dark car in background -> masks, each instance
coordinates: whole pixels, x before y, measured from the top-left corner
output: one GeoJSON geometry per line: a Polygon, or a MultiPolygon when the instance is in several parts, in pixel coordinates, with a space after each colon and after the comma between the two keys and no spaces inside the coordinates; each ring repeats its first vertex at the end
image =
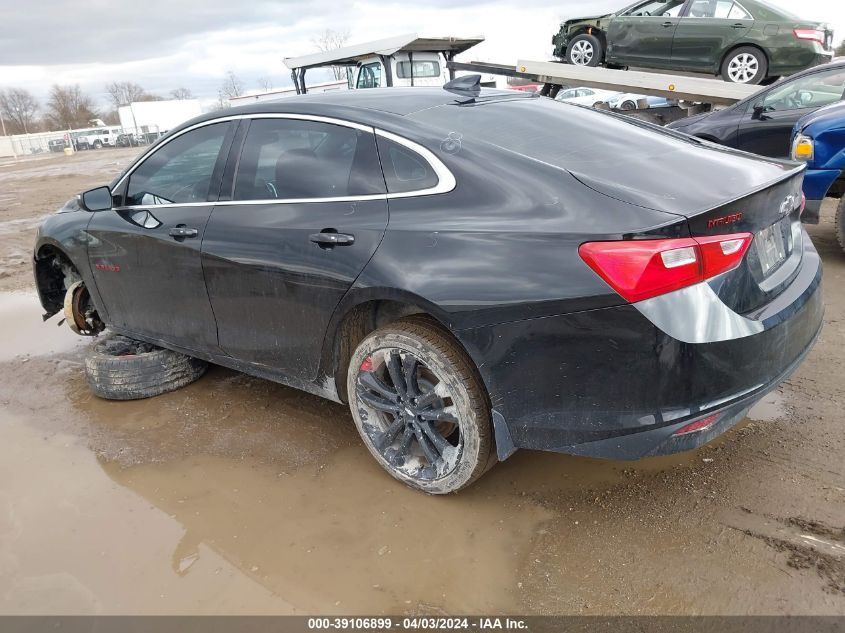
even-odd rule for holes
{"type": "Polygon", "coordinates": [[[48,147],[49,151],[54,152],[63,152],[66,146],[66,142],[62,137],[57,139],[50,139],[48,142],[48,147]]]}
{"type": "Polygon", "coordinates": [[[831,60],[833,56],[833,32],[827,24],[803,20],[780,8],[759,0],[644,0],[612,14],[569,20],[563,23],[553,39],[554,55],[568,63],[590,66],[601,64],[709,73],[722,76],[725,81],[756,84],[767,78],[788,75],[831,60]]]}
{"type": "Polygon", "coordinates": [[[816,67],[782,80],[739,102],[723,109],[679,119],[669,124],[668,127],[700,138],[738,149],[776,158],[789,158],[792,129],[800,118],[822,107],[845,99],[845,59],[816,67]]]}
{"type": "Polygon", "coordinates": [[[363,443],[384,470],[409,485],[434,494],[459,491],[518,448],[627,459],[691,449],[727,430],[797,367],[814,342],[822,324],[819,257],[799,222],[803,166],[740,153],[619,115],[509,91],[452,92],[433,88],[394,88],[309,95],[211,113],[183,124],[148,150],[109,185],[88,192],[43,223],[36,240],[34,266],[38,291],[47,316],[61,311],[69,287],[84,284],[91,302],[79,308],[119,334],[295,387],[349,405],[363,443]]]}

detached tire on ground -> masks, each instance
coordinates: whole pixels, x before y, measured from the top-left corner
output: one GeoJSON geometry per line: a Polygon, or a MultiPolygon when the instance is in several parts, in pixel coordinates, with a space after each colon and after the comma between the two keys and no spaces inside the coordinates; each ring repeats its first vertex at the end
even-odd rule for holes
{"type": "Polygon", "coordinates": [[[95,395],[108,400],[129,400],[153,397],[186,386],[201,377],[207,369],[207,362],[120,335],[115,335],[97,342],[85,360],[88,384],[95,395]]]}

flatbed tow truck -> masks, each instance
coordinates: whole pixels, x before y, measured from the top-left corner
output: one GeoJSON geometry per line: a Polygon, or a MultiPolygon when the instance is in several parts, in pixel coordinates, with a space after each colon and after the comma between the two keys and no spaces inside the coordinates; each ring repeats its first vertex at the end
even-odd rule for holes
{"type": "MultiPolygon", "coordinates": [[[[332,66],[348,68],[349,89],[377,87],[441,85],[454,78],[457,72],[482,74],[482,85],[495,85],[495,77],[512,77],[542,84],[541,95],[554,98],[562,86],[608,89],[639,95],[664,97],[677,105],[667,119],[672,119],[732,104],[759,91],[761,86],[732,83],[705,77],[573,65],[551,61],[518,60],[515,65],[499,64],[475,61],[467,63],[458,61],[454,58],[484,40],[483,36],[469,37],[421,37],[416,34],[407,34],[284,60],[290,70],[297,93],[306,94],[305,74],[307,70],[332,66]]],[[[644,118],[656,118],[645,109],[625,113],[644,118]]],[[[657,120],[663,124],[669,120],[657,120]]]]}

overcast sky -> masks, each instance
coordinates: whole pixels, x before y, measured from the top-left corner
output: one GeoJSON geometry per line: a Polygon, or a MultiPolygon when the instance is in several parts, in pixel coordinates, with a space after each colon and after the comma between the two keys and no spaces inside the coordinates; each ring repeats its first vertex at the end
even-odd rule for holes
{"type": "MultiPolygon", "coordinates": [[[[366,0],[344,5],[335,1],[247,0],[240,2],[229,0],[0,0],[0,87],[17,86],[28,88],[43,100],[52,83],[79,84],[105,106],[104,84],[113,80],[134,80],[147,90],[164,95],[178,86],[188,87],[198,98],[214,99],[227,69],[236,72],[248,90],[258,89],[258,80],[268,78],[276,88],[292,84],[282,58],[314,52],[313,39],[326,29],[350,30],[350,44],[406,33],[437,36],[486,36],[486,41],[463,55],[462,59],[515,63],[517,58],[546,59],[551,55],[551,38],[562,20],[617,10],[634,0],[521,0],[499,1],[467,0],[417,0],[392,3],[366,0]]],[[[808,19],[827,21],[835,26],[837,43],[845,36],[845,0],[771,0],[776,4],[808,19]]],[[[319,80],[315,70],[308,74],[311,81],[319,80]]]]}

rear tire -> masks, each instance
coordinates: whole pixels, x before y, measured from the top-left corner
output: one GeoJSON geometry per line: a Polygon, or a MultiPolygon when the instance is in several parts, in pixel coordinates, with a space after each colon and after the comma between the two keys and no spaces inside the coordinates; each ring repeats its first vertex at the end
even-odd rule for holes
{"type": "Polygon", "coordinates": [[[845,196],[840,199],[835,215],[834,225],[836,237],[839,245],[845,251],[845,196]]]}
{"type": "Polygon", "coordinates": [[[604,57],[604,52],[602,44],[598,37],[585,33],[582,33],[572,39],[567,48],[566,53],[566,62],[575,65],[595,67],[600,65],[604,57]]]}
{"type": "Polygon", "coordinates": [[[729,52],[723,60],[721,67],[721,76],[726,82],[754,85],[758,84],[766,77],[768,70],[768,63],[765,55],[761,50],[754,47],[744,46],[729,52]]]}
{"type": "Polygon", "coordinates": [[[424,319],[412,317],[395,322],[368,335],[352,354],[347,375],[347,390],[351,412],[360,436],[373,457],[390,475],[409,486],[431,494],[447,494],[466,488],[485,472],[494,455],[490,412],[486,392],[475,367],[459,344],[436,325],[424,319]]]}
{"type": "Polygon", "coordinates": [[[88,384],[95,395],[108,400],[129,400],[153,397],[186,386],[201,377],[207,369],[207,362],[120,335],[114,335],[97,342],[85,360],[88,384]]]}
{"type": "Polygon", "coordinates": [[[629,100],[625,100],[620,106],[619,110],[626,111],[632,111],[637,110],[637,104],[633,101],[629,100]]]}

